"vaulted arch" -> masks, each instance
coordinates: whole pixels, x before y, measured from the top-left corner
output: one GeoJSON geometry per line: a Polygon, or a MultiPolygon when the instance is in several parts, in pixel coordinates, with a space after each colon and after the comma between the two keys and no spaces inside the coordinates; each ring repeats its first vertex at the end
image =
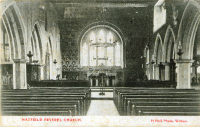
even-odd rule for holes
{"type": "Polygon", "coordinates": [[[161,62],[162,62],[163,47],[162,39],[160,34],[158,33],[156,37],[154,49],[154,53],[155,63],[158,64],[161,62]]]}
{"type": "Polygon", "coordinates": [[[23,20],[22,20],[20,12],[15,2],[11,2],[11,4],[9,4],[3,12],[1,19],[5,28],[9,35],[11,47],[13,50],[11,51],[15,51],[12,54],[12,58],[17,59],[25,59],[25,40],[26,34],[23,20]]]}
{"type": "Polygon", "coordinates": [[[183,15],[180,22],[178,34],[175,46],[175,47],[178,52],[178,46],[179,42],[181,42],[183,50],[184,54],[183,52],[182,58],[185,59],[193,59],[193,52],[194,44],[194,40],[199,23],[200,17],[200,7],[199,3],[194,0],[190,0],[184,10],[183,15]]]}
{"type": "Polygon", "coordinates": [[[170,59],[174,59],[175,51],[174,47],[175,39],[175,35],[173,30],[171,26],[169,25],[166,31],[163,45],[163,59],[162,61],[166,62],[170,62],[170,59]]]}

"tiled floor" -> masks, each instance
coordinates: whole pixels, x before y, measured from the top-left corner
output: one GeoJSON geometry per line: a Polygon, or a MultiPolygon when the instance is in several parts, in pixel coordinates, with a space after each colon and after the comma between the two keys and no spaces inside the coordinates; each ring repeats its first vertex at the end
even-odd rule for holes
{"type": "Polygon", "coordinates": [[[119,116],[119,114],[114,104],[113,100],[92,100],[91,103],[90,107],[86,116],[119,116]]]}

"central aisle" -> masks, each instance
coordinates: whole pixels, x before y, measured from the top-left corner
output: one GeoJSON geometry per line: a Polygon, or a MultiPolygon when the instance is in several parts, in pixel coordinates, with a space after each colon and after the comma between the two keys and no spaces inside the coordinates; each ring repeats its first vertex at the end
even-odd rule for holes
{"type": "Polygon", "coordinates": [[[88,112],[86,116],[119,116],[119,114],[114,104],[113,100],[93,100],[92,99],[91,104],[89,108],[88,112]]]}

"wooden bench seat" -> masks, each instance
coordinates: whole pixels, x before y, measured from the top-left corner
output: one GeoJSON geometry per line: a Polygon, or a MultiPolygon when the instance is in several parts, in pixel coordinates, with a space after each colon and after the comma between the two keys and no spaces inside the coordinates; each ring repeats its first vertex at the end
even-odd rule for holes
{"type": "Polygon", "coordinates": [[[135,89],[129,88],[125,88],[119,89],[121,88],[115,88],[113,94],[113,99],[116,106],[121,116],[122,115],[157,115],[161,113],[160,115],[178,115],[176,114],[183,115],[200,115],[200,90],[190,89],[159,89],[155,88],[153,89],[145,88],[141,89],[139,88],[135,89]],[[194,113],[197,112],[199,113],[194,113]]]}
{"type": "Polygon", "coordinates": [[[91,91],[89,88],[69,88],[65,89],[39,89],[19,90],[2,90],[2,95],[1,99],[2,105],[2,115],[74,115],[72,116],[80,115],[78,116],[86,115],[87,111],[89,108],[90,103],[91,91]],[[27,113],[24,112],[27,111],[27,113]]]}
{"type": "Polygon", "coordinates": [[[119,112],[121,111],[121,107],[124,105],[124,101],[126,97],[132,98],[130,97],[132,97],[140,99],[140,98],[144,99],[142,98],[147,98],[146,102],[147,101],[151,101],[147,99],[150,98],[156,98],[160,96],[161,99],[169,97],[173,98],[175,97],[179,97],[183,98],[184,97],[188,97],[199,98],[200,94],[199,92],[191,92],[187,93],[183,92],[184,93],[177,92],[179,93],[173,92],[174,93],[167,91],[163,92],[165,91],[161,92],[155,92],[147,93],[143,92],[143,93],[138,92],[132,93],[120,93],[116,102],[116,106],[119,110],[119,112]]]}
{"type": "Polygon", "coordinates": [[[159,94],[182,94],[186,93],[187,95],[187,93],[196,94],[200,93],[200,91],[199,91],[192,89],[187,89],[189,90],[183,89],[176,89],[178,90],[174,89],[155,89],[147,90],[149,89],[141,90],[142,89],[138,90],[134,89],[136,90],[123,90],[119,92],[116,92],[113,98],[115,104],[117,107],[120,103],[120,102],[122,95],[126,95],[139,94],[137,95],[143,94],[150,95],[154,93],[157,94],[161,93],[159,94]]]}
{"type": "Polygon", "coordinates": [[[10,96],[2,97],[2,99],[3,103],[7,102],[12,103],[17,102],[22,104],[27,103],[36,103],[41,105],[42,104],[48,103],[51,104],[55,102],[55,103],[60,104],[68,102],[73,100],[80,101],[80,105],[77,105],[83,108],[80,110],[82,115],[85,114],[86,114],[87,111],[89,106],[89,102],[86,102],[85,96],[81,95],[70,95],[56,96],[58,95],[51,96],[53,95],[47,96],[40,95],[34,96],[36,95],[27,96],[23,96],[19,95],[21,96],[14,96],[16,97],[10,96]]]}
{"type": "Polygon", "coordinates": [[[64,103],[60,102],[62,103],[57,102],[49,103],[34,103],[36,102],[32,103],[18,103],[20,102],[10,104],[9,102],[5,103],[2,103],[2,110],[5,111],[7,111],[4,109],[14,110],[18,110],[23,109],[21,110],[34,109],[32,110],[41,109],[48,110],[57,109],[61,110],[62,109],[64,110],[71,105],[74,107],[75,105],[76,109],[76,114],[73,115],[77,115],[81,116],[84,115],[83,108],[80,108],[83,106],[81,106],[79,101],[75,102],[77,101],[72,101],[74,102],[66,102],[64,103]]]}
{"type": "Polygon", "coordinates": [[[193,102],[198,101],[199,101],[200,95],[191,95],[184,94],[182,95],[134,95],[136,96],[132,95],[128,95],[124,97],[123,96],[123,101],[121,103],[118,108],[119,112],[125,112],[126,110],[126,108],[128,104],[128,102],[139,103],[143,102],[148,103],[153,103],[157,104],[156,102],[160,100],[163,102],[169,103],[169,102],[174,100],[180,102],[195,101],[193,102]]]}
{"type": "Polygon", "coordinates": [[[8,115],[17,116],[59,116],[57,115],[61,116],[73,116],[72,114],[74,113],[72,112],[76,112],[72,110],[74,109],[69,109],[65,111],[27,111],[29,112],[25,111],[10,111],[2,112],[2,116],[10,116],[8,115]]]}
{"type": "Polygon", "coordinates": [[[187,113],[196,112],[195,114],[198,115],[200,115],[200,107],[198,106],[138,106],[132,105],[131,115],[139,115],[139,116],[149,112],[153,113],[153,112],[155,113],[156,111],[158,115],[159,112],[161,116],[162,115],[165,113],[166,116],[168,111],[169,114],[167,115],[173,115],[169,113],[175,113],[176,111],[176,114],[181,113],[183,115],[182,113],[184,112],[186,116],[187,113]]]}
{"type": "Polygon", "coordinates": [[[180,112],[158,112],[154,111],[150,112],[152,111],[148,111],[146,112],[142,112],[142,114],[140,115],[145,116],[200,116],[200,113],[198,112],[184,112],[186,111],[180,112]]]}

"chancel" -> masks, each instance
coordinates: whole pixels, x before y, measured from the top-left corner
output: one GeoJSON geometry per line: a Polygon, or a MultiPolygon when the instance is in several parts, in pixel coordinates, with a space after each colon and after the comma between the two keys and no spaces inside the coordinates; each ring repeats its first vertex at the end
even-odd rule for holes
{"type": "Polygon", "coordinates": [[[1,42],[0,50],[1,112],[2,116],[49,116],[53,115],[62,116],[104,116],[108,115],[119,116],[141,115],[152,116],[175,116],[179,115],[188,116],[200,116],[200,67],[199,63],[200,59],[200,4],[199,0],[125,0],[121,1],[117,0],[48,0],[3,0],[1,3],[1,42]]]}

